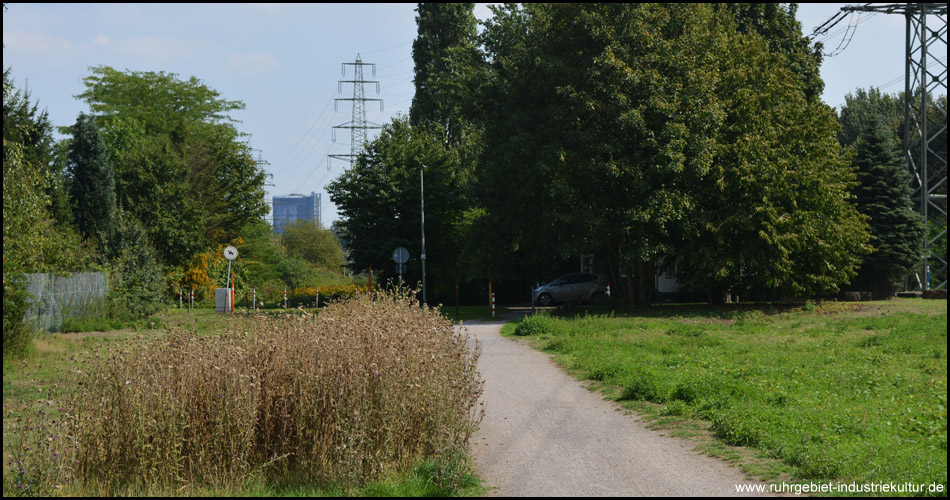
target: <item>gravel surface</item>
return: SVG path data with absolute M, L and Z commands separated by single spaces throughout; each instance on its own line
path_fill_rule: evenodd
M 763 484 L 748 479 L 742 471 L 720 460 L 691 451 L 695 445 L 683 439 L 663 436 L 646 428 L 636 416 L 625 414 L 599 394 L 590 392 L 551 360 L 548 355 L 499 335 L 503 321 L 464 323 L 470 335 L 481 343 L 482 350 L 478 365 L 484 384 L 485 415 L 479 430 L 473 437 L 471 445 L 477 473 L 492 490 L 487 494 L 501 496 L 739 496 L 736 484 Z

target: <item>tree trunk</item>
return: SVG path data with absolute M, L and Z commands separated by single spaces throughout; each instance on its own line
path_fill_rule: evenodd
M 654 277 L 655 271 L 653 262 L 638 261 L 636 265 L 637 269 L 637 305 L 641 307 L 649 307 L 652 303 L 653 290 L 655 282 Z
M 626 284 L 621 277 L 622 271 L 619 255 L 619 247 L 613 242 L 608 242 L 606 249 L 606 260 L 610 277 L 611 293 L 613 297 L 618 297 L 622 300 L 627 301 L 630 295 L 630 292 Z
M 731 294 L 722 283 L 717 281 L 712 283 L 711 284 L 709 290 L 709 303 L 713 305 L 723 305 L 731 302 Z
M 625 297 L 629 306 L 634 306 L 637 304 L 638 290 L 637 284 L 634 278 L 634 268 L 629 263 L 625 264 L 627 277 L 626 278 L 626 282 L 627 292 Z

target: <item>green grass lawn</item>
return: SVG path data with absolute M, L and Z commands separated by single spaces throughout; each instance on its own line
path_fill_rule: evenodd
M 561 319 L 537 315 L 502 330 L 506 335 L 524 335 L 538 348 L 549 352 L 570 371 L 628 407 L 650 414 L 656 423 L 681 435 L 691 435 L 690 428 L 705 429 L 716 439 L 704 446 L 713 454 L 732 455 L 739 463 L 744 449 L 748 470 L 766 478 L 867 483 L 898 482 L 947 484 L 947 301 L 912 299 L 865 303 L 827 303 L 817 306 L 736 305 L 716 308 L 698 305 L 662 305 L 635 314 L 590 314 Z

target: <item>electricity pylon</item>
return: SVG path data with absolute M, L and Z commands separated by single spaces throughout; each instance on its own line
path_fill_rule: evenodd
M 842 7 L 841 12 L 873 12 L 904 15 L 906 19 L 904 153 L 906 167 L 911 175 L 912 199 L 918 203 L 920 214 L 925 225 L 922 240 L 921 268 L 916 278 L 921 291 L 929 290 L 932 275 L 942 280 L 933 287 L 945 290 L 947 283 L 947 268 L 946 255 L 931 255 L 931 248 L 947 236 L 946 226 L 947 214 L 947 158 L 934 149 L 947 130 L 947 109 L 934 105 L 940 91 L 947 95 L 947 3 L 908 3 L 850 6 Z M 819 29 L 828 30 L 824 26 L 833 21 L 835 25 L 842 18 L 833 18 Z M 933 17 L 936 22 L 928 25 L 928 16 Z M 931 231 L 943 228 L 936 235 Z M 931 274 L 931 263 L 936 272 Z
M 381 125 L 366 121 L 365 101 L 379 101 L 382 112 L 382 99 L 366 98 L 363 85 L 369 83 L 375 83 L 377 94 L 379 93 L 379 81 L 368 81 L 363 79 L 363 66 L 372 66 L 373 77 L 375 74 L 375 64 L 362 62 L 358 53 L 354 63 L 343 63 L 343 75 L 346 76 L 346 66 L 354 66 L 354 80 L 342 80 L 338 82 L 338 93 L 342 93 L 342 84 L 347 83 L 353 83 L 353 98 L 337 98 L 334 103 L 335 111 L 339 101 L 352 101 L 352 117 L 350 122 L 339 125 L 333 127 L 333 141 L 336 141 L 336 129 L 350 129 L 351 146 L 350 154 L 334 155 L 327 155 L 331 158 L 349 160 L 351 167 L 355 164 L 360 155 L 365 153 L 366 133 L 367 129 L 382 129 Z

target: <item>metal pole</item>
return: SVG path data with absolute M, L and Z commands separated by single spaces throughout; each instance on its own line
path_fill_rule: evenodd
M 226 277 L 226 285 L 225 302 L 224 313 L 228 313 L 230 308 L 230 298 L 231 293 L 230 288 L 230 282 L 231 262 L 232 261 L 228 260 L 228 273 Z
M 927 127 L 927 99 L 928 95 L 927 68 L 927 30 L 926 26 L 927 10 L 927 3 L 920 3 L 920 28 L 919 35 L 921 47 L 920 61 L 921 108 L 920 115 L 920 130 L 921 128 L 919 167 L 921 171 L 921 184 L 920 188 L 921 196 L 921 217 L 924 224 L 922 252 L 922 272 L 923 276 L 922 291 L 928 291 L 930 278 L 929 273 L 929 230 L 928 207 L 929 203 L 928 168 L 928 160 L 927 155 L 929 143 L 929 137 Z
M 427 303 L 426 290 L 425 262 L 426 260 L 425 239 L 424 222 L 424 180 L 423 172 L 426 165 L 420 165 L 420 192 L 421 214 L 421 228 L 422 238 L 421 242 L 422 246 L 421 254 L 422 272 L 422 292 L 423 296 L 422 301 L 423 305 Z

